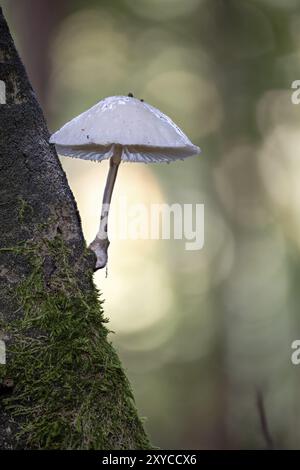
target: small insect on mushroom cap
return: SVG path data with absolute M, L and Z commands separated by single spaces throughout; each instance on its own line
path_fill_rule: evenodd
M 110 158 L 113 153 L 115 145 L 122 146 L 122 160 L 148 163 L 153 162 L 168 162 L 188 157 L 200 153 L 200 148 L 194 145 L 183 132 L 171 119 L 156 108 L 142 100 L 129 96 L 112 96 L 104 99 L 66 124 L 51 136 L 50 142 L 55 144 L 59 154 L 72 157 L 99 161 Z

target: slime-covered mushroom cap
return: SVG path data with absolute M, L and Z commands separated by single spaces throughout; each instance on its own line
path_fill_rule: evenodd
M 113 154 L 115 145 L 122 145 L 122 151 L 121 160 L 126 161 L 143 162 L 147 163 L 154 162 L 168 162 L 178 159 L 182 159 L 200 153 L 200 148 L 194 145 L 188 138 L 170 118 L 149 104 L 133 97 L 121 96 L 115 96 L 106 98 L 67 123 L 50 137 L 50 142 L 56 145 L 57 152 L 61 155 L 98 161 L 110 158 Z

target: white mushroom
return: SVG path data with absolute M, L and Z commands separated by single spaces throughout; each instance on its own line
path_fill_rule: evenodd
M 131 94 L 127 96 L 117 96 L 105 98 L 88 110 L 71 120 L 51 136 L 50 143 L 55 144 L 57 151 L 60 155 L 96 161 L 110 159 L 110 166 L 104 193 L 100 222 L 100 227 L 95 239 L 89 247 L 95 252 L 97 259 L 95 269 L 104 268 L 107 263 L 107 251 L 109 244 L 107 232 L 107 222 L 110 203 L 120 161 L 152 163 L 153 162 L 170 162 L 200 153 L 200 148 L 194 145 L 172 120 L 157 109 L 142 100 L 136 99 Z

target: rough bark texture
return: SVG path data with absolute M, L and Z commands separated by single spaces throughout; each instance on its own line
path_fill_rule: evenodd
M 43 115 L 17 53 L 0 8 L 0 79 L 6 83 L 7 104 L 0 106 L 0 338 L 5 341 L 7 352 L 6 365 L 0 365 L 0 448 L 75 448 L 114 449 L 149 448 L 149 443 L 135 409 L 131 390 L 114 349 L 108 341 L 101 305 L 92 279 L 95 260 L 93 253 L 86 249 L 76 205 L 54 149 L 48 143 L 49 136 Z

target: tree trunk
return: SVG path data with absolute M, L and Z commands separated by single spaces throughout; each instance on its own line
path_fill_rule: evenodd
M 0 364 L 0 448 L 97 449 L 134 449 L 149 448 L 150 444 L 137 415 L 131 390 L 116 353 L 108 340 L 102 308 L 93 281 L 94 254 L 86 248 L 82 233 L 79 216 L 74 199 L 54 149 L 48 142 L 49 136 L 44 118 L 17 53 L 0 8 L 0 80 L 5 82 L 7 104 L 0 104 L 0 343 L 6 347 L 6 364 Z

